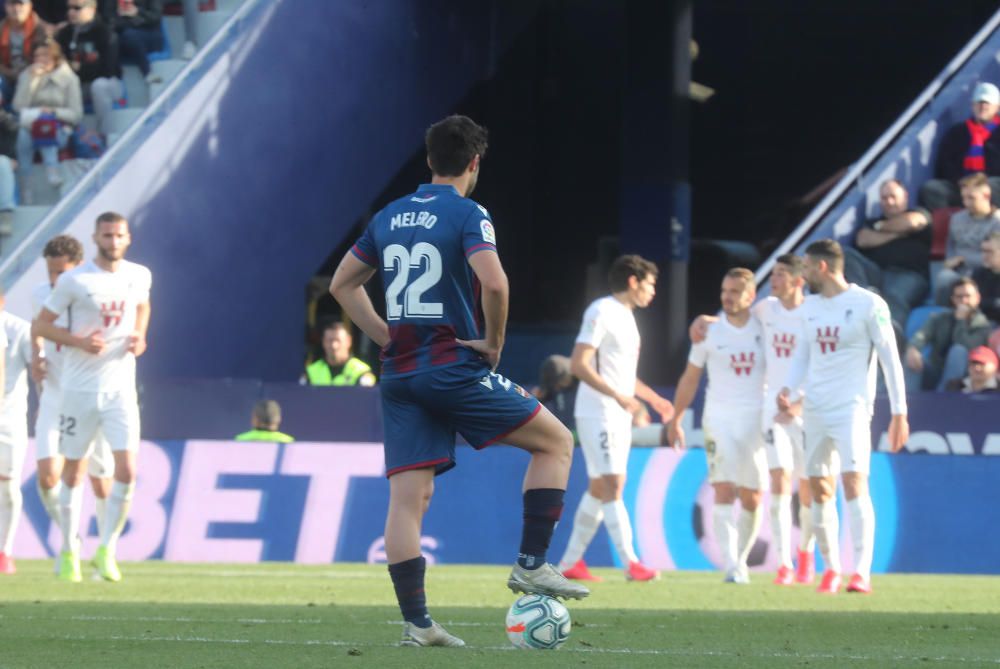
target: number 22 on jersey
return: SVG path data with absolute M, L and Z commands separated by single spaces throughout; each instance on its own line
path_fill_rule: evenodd
M 410 250 L 399 244 L 393 244 L 386 247 L 383 252 L 383 268 L 386 273 L 394 272 L 395 276 L 386 288 L 387 319 L 391 321 L 403 318 L 440 318 L 443 314 L 443 304 L 439 302 L 426 302 L 422 299 L 425 293 L 432 288 L 440 281 L 442 274 L 442 261 L 440 253 L 434 245 L 426 242 L 415 243 Z

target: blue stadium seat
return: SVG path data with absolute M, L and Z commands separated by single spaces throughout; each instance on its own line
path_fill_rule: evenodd
M 944 311 L 948 311 L 946 307 L 934 305 L 925 305 L 914 308 L 910 313 L 906 325 L 906 337 L 908 341 L 915 333 L 927 320 L 932 314 Z

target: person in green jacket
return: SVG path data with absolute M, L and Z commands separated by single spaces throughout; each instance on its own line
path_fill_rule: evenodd
M 352 355 L 352 337 L 349 329 L 343 322 L 333 322 L 324 329 L 322 339 L 324 356 L 307 366 L 301 384 L 317 386 L 350 386 L 357 385 L 369 387 L 375 385 L 376 378 L 369 365 Z
M 279 431 L 281 420 L 281 407 L 275 400 L 260 400 L 254 406 L 251 421 L 252 429 L 236 436 L 234 440 L 239 441 L 289 443 L 294 441 L 293 437 Z

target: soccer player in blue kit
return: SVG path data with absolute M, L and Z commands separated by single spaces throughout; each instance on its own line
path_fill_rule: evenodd
M 424 587 L 425 561 L 420 552 L 421 525 L 434 489 L 433 477 L 454 467 L 456 431 L 477 449 L 502 441 L 532 454 L 523 485 L 523 529 L 519 553 L 507 583 L 511 591 L 580 599 L 590 594 L 586 587 L 567 580 L 545 559 L 551 536 L 562 511 L 573 446 L 572 434 L 542 405 L 519 386 L 495 372 L 504 342 L 508 305 L 508 281 L 497 254 L 494 226 L 486 209 L 468 198 L 477 183 L 481 161 L 487 149 L 487 131 L 465 116 L 452 115 L 429 127 L 425 139 L 432 180 L 378 212 L 336 270 L 329 290 L 349 316 L 382 350 L 381 398 L 383 407 L 386 471 L 391 489 L 385 532 L 385 547 L 392 581 L 405 623 L 401 646 L 463 646 L 464 642 L 445 631 L 427 612 Z M 377 313 L 363 286 L 379 271 L 385 292 L 386 320 Z

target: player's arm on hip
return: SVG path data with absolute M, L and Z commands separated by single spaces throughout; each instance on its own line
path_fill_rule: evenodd
M 485 339 L 487 346 L 496 350 L 498 355 L 503 346 L 508 312 L 509 288 L 508 279 L 497 254 L 491 251 L 481 251 L 469 256 L 468 262 L 480 283 L 482 304 L 485 323 Z
M 331 281 L 329 291 L 356 325 L 380 347 L 384 347 L 390 340 L 388 324 L 376 311 L 364 287 L 376 272 L 375 268 L 363 262 L 348 251 L 339 265 Z

